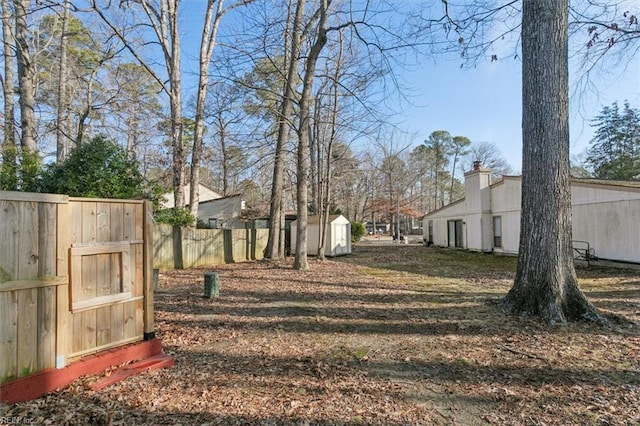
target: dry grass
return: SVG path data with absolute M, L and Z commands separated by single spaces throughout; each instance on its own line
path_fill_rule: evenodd
M 214 300 L 203 299 L 203 270 L 190 270 L 161 274 L 161 287 L 156 296 L 157 330 L 167 352 L 176 356 L 177 366 L 131 378 L 95 394 L 87 388 L 96 377 L 81 379 L 67 389 L 32 402 L 6 407 L 6 415 L 22 416 L 53 424 L 292 424 L 470 425 L 479 424 L 522 425 L 590 424 L 640 425 L 640 329 L 630 324 L 607 328 L 584 323 L 552 327 L 533 319 L 504 316 L 496 302 L 510 288 L 516 259 L 412 246 L 388 244 L 384 246 L 357 246 L 352 256 L 324 262 L 311 261 L 311 271 L 301 272 L 290 269 L 291 261 L 227 265 L 215 268 L 220 273 L 221 296 Z M 637 270 L 595 269 L 580 272 L 582 288 L 596 306 L 640 323 L 640 284 Z

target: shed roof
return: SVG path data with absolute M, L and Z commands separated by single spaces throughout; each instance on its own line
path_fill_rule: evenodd
M 321 216 L 322 215 L 309 215 L 307 218 L 307 224 L 310 225 L 315 225 L 319 224 Z M 329 223 L 332 223 L 338 219 L 342 217 L 343 218 L 345 223 L 349 222 L 347 218 L 340 214 L 329 215 Z

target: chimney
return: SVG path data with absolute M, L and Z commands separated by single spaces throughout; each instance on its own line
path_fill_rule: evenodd
M 473 164 L 473 170 L 475 171 L 479 171 L 481 167 L 481 162 L 479 161 L 474 161 Z

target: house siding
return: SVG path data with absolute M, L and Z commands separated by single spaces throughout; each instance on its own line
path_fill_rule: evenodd
M 215 219 L 218 224 L 218 228 L 229 229 L 240 228 L 244 228 L 244 222 L 239 219 L 242 211 L 242 199 L 240 195 L 236 195 L 212 200 L 200 203 L 198 207 L 198 218 L 208 225 L 210 219 Z
M 572 182 L 572 208 L 573 240 L 588 242 L 594 255 L 602 259 L 640 263 L 640 188 L 631 185 L 587 182 L 576 180 Z M 447 247 L 447 221 L 456 219 L 464 221 L 465 247 L 471 250 L 493 251 L 508 254 L 517 254 L 519 249 L 521 201 L 521 177 L 505 176 L 501 182 L 487 187 L 477 184 L 477 178 L 472 174 L 467 174 L 465 187 L 467 192 L 465 199 L 424 216 L 423 222 L 426 230 L 429 219 L 433 221 L 434 244 Z M 493 247 L 493 219 L 498 215 L 501 219 L 501 247 Z M 485 210 L 486 200 L 481 197 L 488 197 L 490 208 Z

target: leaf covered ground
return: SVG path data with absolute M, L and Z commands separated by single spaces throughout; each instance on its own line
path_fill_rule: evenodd
M 355 247 L 353 255 L 323 262 L 311 260 L 311 271 L 294 271 L 289 261 L 232 264 L 215 267 L 220 279 L 220 297 L 211 300 L 203 298 L 203 269 L 162 273 L 156 299 L 156 329 L 166 352 L 176 357 L 175 367 L 148 372 L 93 393 L 88 387 L 100 376 L 84 377 L 65 389 L 30 402 L 0 407 L 0 416 L 20 416 L 44 424 L 325 425 L 585 425 L 640 425 L 640 283 L 638 270 L 595 268 L 579 271 L 581 286 L 595 306 L 628 319 L 608 327 L 580 323 L 552 327 L 534 319 L 505 316 L 497 303 L 512 284 L 516 259 L 409 245 L 362 244 Z

